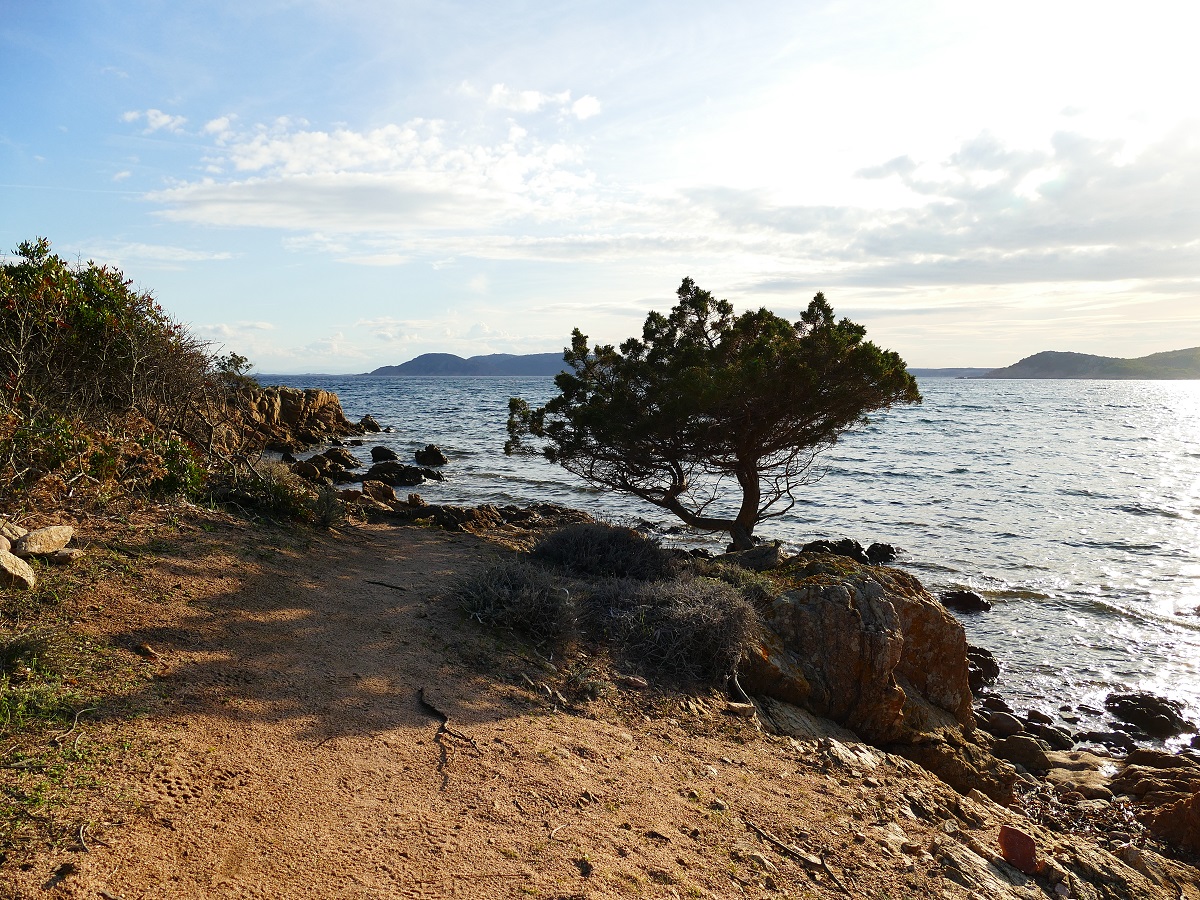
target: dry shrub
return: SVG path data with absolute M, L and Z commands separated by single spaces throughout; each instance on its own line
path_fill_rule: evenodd
M 669 577 L 672 570 L 671 555 L 652 540 L 631 529 L 600 523 L 581 523 L 566 527 L 545 537 L 533 549 L 532 554 L 535 559 L 554 566 L 577 578 L 630 578 L 647 581 Z
M 309 484 L 280 462 L 269 461 L 252 468 L 241 468 L 211 482 L 209 499 L 215 503 L 237 507 L 244 512 L 286 521 L 313 522 L 317 510 L 316 494 Z
M 608 638 L 628 659 L 661 671 L 718 684 L 732 673 L 760 630 L 757 611 L 736 587 L 712 578 L 686 577 L 668 581 L 648 582 L 616 578 L 598 584 L 584 599 L 587 620 L 602 627 Z
M 520 558 L 515 558 L 495 564 L 476 574 L 463 578 L 453 586 L 452 595 L 470 616 L 483 624 L 509 628 L 528 635 L 536 640 L 555 640 L 569 632 L 574 618 L 569 594 L 552 576 L 540 567 Z

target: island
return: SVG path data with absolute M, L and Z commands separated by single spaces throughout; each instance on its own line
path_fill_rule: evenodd
M 464 358 L 448 353 L 426 353 L 399 365 L 380 367 L 364 375 L 369 376 L 554 376 L 565 368 L 562 351 L 546 353 L 521 355 L 507 354 L 494 354 Z
M 1056 379 L 1187 380 L 1200 379 L 1200 347 L 1159 353 L 1133 359 L 1114 358 L 1073 352 L 1044 351 L 1023 359 L 1013 365 L 988 372 L 978 377 L 994 379 Z

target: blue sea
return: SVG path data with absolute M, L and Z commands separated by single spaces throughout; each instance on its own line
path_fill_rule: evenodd
M 1078 728 L 1103 728 L 1103 697 L 1112 690 L 1143 689 L 1182 701 L 1191 720 L 1200 723 L 1200 382 L 1040 381 L 926 379 L 921 382 L 924 404 L 882 413 L 823 456 L 823 477 L 799 491 L 800 502 L 786 515 L 760 525 L 758 536 L 781 539 L 791 548 L 820 537 L 878 541 L 904 548 L 897 564 L 917 575 L 931 591 L 970 588 L 993 601 L 991 612 L 959 615 L 971 643 L 992 650 L 1003 670 L 996 690 L 1017 709 L 1079 718 Z M 388 445 L 403 457 L 432 442 L 449 456 L 445 481 L 418 488 L 430 502 L 520 504 L 550 500 L 625 524 L 651 523 L 667 544 L 721 548 L 728 538 L 677 530 L 675 518 L 637 499 L 595 488 L 539 457 L 503 455 L 508 399 L 520 395 L 536 406 L 555 392 L 550 378 L 266 376 L 264 382 L 335 390 L 352 421 L 369 412 L 395 432 L 371 437 L 358 453 L 367 462 L 372 443 Z

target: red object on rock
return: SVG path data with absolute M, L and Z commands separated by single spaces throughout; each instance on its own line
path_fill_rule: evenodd
M 1041 871 L 1043 865 L 1037 858 L 1037 846 L 1035 840 L 1028 834 L 1020 830 L 1007 825 L 1001 825 L 999 832 L 999 845 L 1001 854 L 1006 861 L 1022 872 L 1028 875 L 1034 875 Z

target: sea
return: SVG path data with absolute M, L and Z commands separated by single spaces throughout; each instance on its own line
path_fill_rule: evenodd
M 959 613 L 970 643 L 991 650 L 1002 668 L 996 691 L 1020 713 L 1034 708 L 1081 730 L 1108 730 L 1103 699 L 1113 691 L 1146 690 L 1184 703 L 1186 717 L 1200 725 L 1200 381 L 999 380 L 928 378 L 919 381 L 924 403 L 880 413 L 821 456 L 816 479 L 797 492 L 798 503 L 785 515 L 762 523 L 755 533 L 793 550 L 818 537 L 888 543 L 903 550 L 896 562 L 934 591 L 972 589 L 992 602 L 989 612 Z M 518 395 L 536 407 L 556 392 L 551 378 L 264 376 L 263 383 L 334 390 L 352 421 L 368 413 L 394 431 L 372 436 L 354 452 L 367 464 L 371 445 L 384 444 L 405 458 L 432 442 L 448 456 L 445 481 L 416 488 L 429 502 L 497 505 L 551 502 L 584 510 L 600 518 L 649 530 L 667 545 L 723 550 L 728 536 L 693 533 L 668 514 L 636 498 L 591 486 L 537 455 L 504 456 L 508 398 Z

